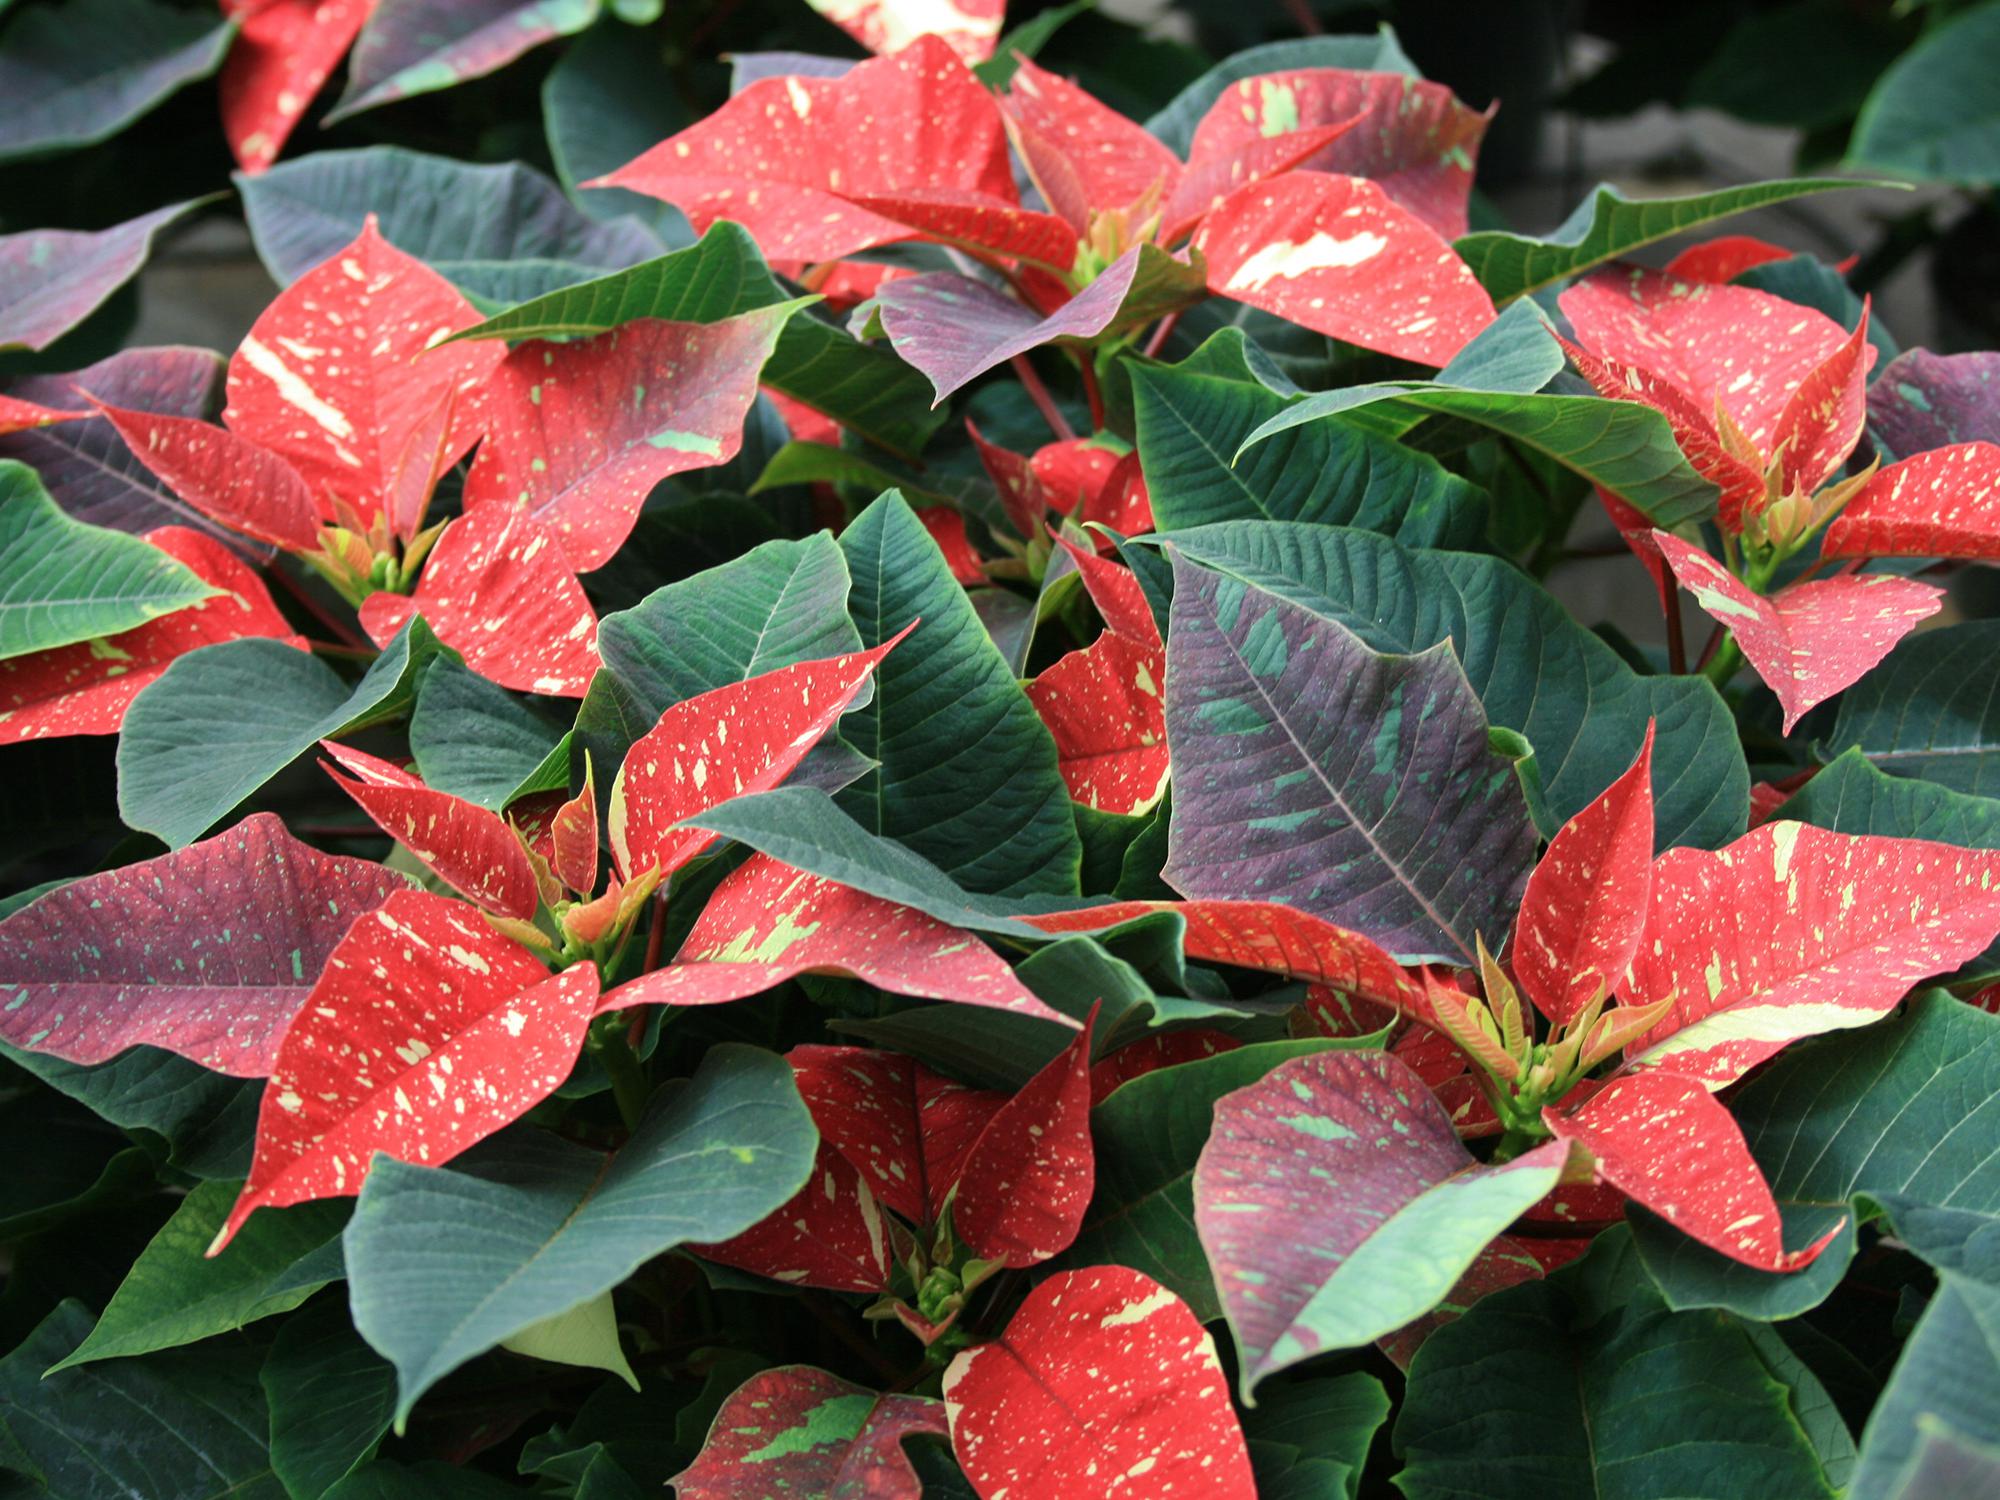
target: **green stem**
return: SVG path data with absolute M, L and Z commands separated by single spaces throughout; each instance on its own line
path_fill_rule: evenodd
M 1700 674 L 1706 677 L 1720 690 L 1731 681 L 1744 663 L 1743 653 L 1732 634 L 1724 637 L 1706 663 L 1702 666 Z
M 610 1022 L 594 1035 L 593 1044 L 605 1068 L 621 1119 L 628 1130 L 636 1129 L 643 1115 L 649 1092 L 647 1081 L 639 1060 L 627 1041 L 621 1025 L 622 1017 L 607 1017 Z
M 1500 1165 L 1513 1160 L 1542 1143 L 1549 1138 L 1546 1134 L 1539 1135 L 1517 1127 L 1510 1127 L 1498 1142 L 1490 1160 L 1492 1165 Z

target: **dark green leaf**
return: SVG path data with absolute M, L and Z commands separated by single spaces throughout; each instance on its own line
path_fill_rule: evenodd
M 343 735 L 407 712 L 425 666 L 444 650 L 420 618 L 413 618 L 352 687 L 319 659 L 275 640 L 247 639 L 204 648 L 179 658 L 135 699 L 126 716 L 118 750 L 120 812 L 128 826 L 153 832 L 175 849 L 199 837 L 321 739 Z
M 277 1334 L 260 1376 L 270 1409 L 270 1462 L 293 1500 L 316 1500 L 368 1457 L 389 1427 L 395 1408 L 394 1370 L 366 1346 L 354 1329 L 346 1298 L 328 1295 L 288 1318 Z
M 1828 744 L 1834 752 L 1857 747 L 1876 767 L 1896 775 L 1919 778 L 1967 794 L 2000 793 L 2000 620 L 1976 620 L 1908 636 L 1870 673 L 1841 696 Z
M 841 794 L 840 805 L 869 831 L 907 846 L 968 890 L 1002 896 L 1077 894 L 1081 852 L 1051 737 L 953 577 L 936 543 L 900 495 L 892 490 L 847 527 L 839 541 L 853 579 L 849 607 L 867 649 L 881 644 L 916 621 L 922 624 L 877 668 L 873 703 L 847 713 L 841 724 L 844 738 L 881 766 Z
M 188 1060 L 152 1047 L 135 1047 L 103 1065 L 83 1066 L 44 1054 L 20 1052 L 0 1042 L 0 1054 L 122 1129 L 150 1132 L 168 1143 L 170 1163 L 202 1178 L 242 1178 L 248 1171 L 262 1083 L 213 1073 Z
M 566 736 L 516 697 L 446 655 L 432 660 L 419 682 L 409 727 L 409 745 L 419 774 L 427 785 L 498 811 L 517 798 L 533 792 L 567 788 L 569 764 Z
M 1985 5 L 1972 7 L 1948 24 L 1931 29 L 1917 45 L 1892 63 L 1868 98 L 1856 124 L 1848 153 L 1854 161 L 1919 177 L 1974 184 L 2000 182 L 2000 105 L 1990 84 L 2000 66 L 2000 8 Z

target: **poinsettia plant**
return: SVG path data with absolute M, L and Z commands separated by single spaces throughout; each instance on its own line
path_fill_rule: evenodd
M 272 3 L 180 17 L 113 73 L 130 113 L 213 71 L 248 232 L 279 288 L 226 352 L 98 342 L 155 241 L 206 203 L 1 240 L 0 663 L 9 894 L 0 899 L 0 1091 L 17 1163 L 0 1195 L 0 1474 L 24 1495 L 487 1496 L 1232 1497 L 1985 1494 L 2000 1482 L 2000 1005 L 2000 637 L 1947 589 L 2000 551 L 2000 354 L 1904 351 L 1839 268 L 1713 224 L 1842 183 L 1801 179 L 1637 203 L 1606 187 L 1545 236 L 1494 227 L 1472 188 L 1491 113 L 1416 75 L 1392 34 L 1284 42 L 1149 87 L 1061 41 L 1070 13 L 1005 19 L 997 5 L 813 5 L 873 56 L 741 55 L 726 96 L 683 64 L 708 31 L 649 3 Z M 530 167 L 299 141 L 316 93 L 344 69 L 336 121 L 500 74 L 541 57 L 555 183 Z M 0 29 L 0 66 L 63 72 L 43 8 Z M 1589 557 L 1638 605 L 1601 625 L 1571 581 Z

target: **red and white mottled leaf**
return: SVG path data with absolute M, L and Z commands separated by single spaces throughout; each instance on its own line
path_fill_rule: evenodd
M 1473 1304 L 1492 1293 L 1545 1276 L 1545 1267 L 1525 1242 L 1503 1235 L 1484 1248 L 1439 1305 L 1416 1321 L 1376 1341 L 1386 1356 L 1405 1373 L 1419 1348 L 1432 1332 L 1463 1315 Z
M 1159 242 L 1172 245 L 1194 230 L 1215 206 L 1242 188 L 1298 167 L 1355 127 L 1359 120 L 1351 118 L 1338 122 L 1290 132 L 1268 139 L 1257 137 L 1246 139 L 1223 151 L 1195 156 L 1189 163 L 1165 209 Z
M 295 281 L 261 313 L 230 362 L 224 420 L 233 432 L 284 457 L 306 482 L 326 519 L 334 519 L 331 499 L 344 500 L 367 523 L 388 504 L 406 467 L 450 467 L 479 437 L 472 396 L 491 376 L 506 352 L 497 340 L 433 345 L 481 317 L 449 281 L 381 238 L 371 215 L 359 238 Z M 450 402 L 453 415 L 441 458 L 436 452 L 435 414 Z
M 1108 630 L 1138 645 L 1163 646 L 1163 638 L 1140 583 L 1129 570 L 1077 544 L 1053 528 L 1050 534 L 1074 564 L 1091 599 Z
M 1919 981 L 1970 960 L 2000 934 L 2000 855 L 1914 839 L 1846 835 L 1787 820 L 1762 825 L 1720 851 L 1674 848 L 1655 861 L 1649 919 L 1622 996 L 1633 1005 L 1674 997 L 1666 1020 L 1626 1050 L 1631 1067 L 1679 1072 L 1719 1089 L 1797 1039 L 1840 1028 L 1864 1025 L 1889 1012 Z
M 469 668 L 506 688 L 565 697 L 582 697 L 598 665 L 595 612 L 555 541 L 523 511 L 508 506 L 485 506 L 453 520 L 427 558 L 414 597 L 378 592 L 364 601 L 359 619 L 376 644 L 385 646 L 414 614 L 421 614 L 443 642 L 459 652 Z
M 1825 557 L 1916 556 L 2000 560 L 2000 445 L 1982 440 L 1926 450 L 1878 472 L 1828 525 L 1822 550 Z
M 566 800 L 551 813 L 548 828 L 549 847 L 546 857 L 555 875 L 569 890 L 586 896 L 597 889 L 600 843 L 597 801 L 594 789 L 594 768 L 586 755 L 586 774 L 582 790 L 574 797 Z
M 1332 337 L 1420 363 L 1441 366 L 1494 319 L 1492 301 L 1447 241 L 1365 179 L 1298 170 L 1242 189 L 1209 212 L 1194 241 L 1206 258 L 1210 289 Z
M 373 0 L 223 0 L 224 13 L 240 20 L 240 31 L 223 66 L 219 87 L 224 132 L 240 168 L 251 174 L 261 173 L 275 161 L 296 124 L 348 50 L 372 8 Z
M 1109 630 L 1088 646 L 1068 652 L 1027 685 L 1026 692 L 1056 744 L 1059 771 L 1073 800 L 1104 812 L 1135 815 L 1156 807 L 1166 790 L 1169 772 L 1165 714 L 1160 690 L 1165 676 L 1165 647 L 1139 644 Z
M 960 188 L 1004 204 L 1017 202 L 999 109 L 948 44 L 926 35 L 891 57 L 870 60 L 835 79 L 790 76 L 756 81 L 706 119 L 661 143 L 592 186 L 617 186 L 663 199 L 680 207 L 699 231 L 722 217 L 742 224 L 769 258 L 821 262 L 915 236 L 910 227 L 854 205 L 850 196 Z
M 1821 312 L 1751 288 L 1687 281 L 1645 268 L 1611 267 L 1578 281 L 1560 296 L 1560 307 L 1576 329 L 1577 341 L 1599 357 L 1645 370 L 1679 389 L 1699 413 L 1711 413 L 1718 400 L 1761 452 L 1770 453 L 1779 421 L 1791 399 L 1810 374 L 1848 341 L 1848 330 Z
M 1405 1326 L 1439 1305 L 1478 1256 L 1518 1215 L 1555 1185 L 1569 1151 L 1565 1144 L 1549 1142 L 1498 1167 L 1480 1163 L 1465 1149 L 1450 1120 L 1414 1071 L 1387 1054 L 1342 1051 L 1298 1057 L 1216 1103 L 1214 1125 L 1194 1171 L 1194 1218 L 1242 1359 L 1242 1388 L 1319 1352 L 1363 1345 Z
M 183 500 L 209 518 L 245 536 L 298 553 L 312 553 L 319 548 L 320 512 L 306 483 L 284 458 L 225 428 L 193 418 L 133 411 L 100 404 L 98 408 L 139 461 Z
M 1663 267 L 1666 275 L 1690 282 L 1728 283 L 1755 266 L 1791 258 L 1793 251 L 1752 236 L 1731 235 L 1715 237 L 1683 249 Z
M 1053 272 L 1067 271 L 1074 262 L 1077 249 L 1076 234 L 1062 217 L 1019 206 L 1010 194 L 1001 198 L 981 191 L 946 186 L 885 191 L 849 191 L 842 194 L 852 204 L 917 232 L 923 238 L 1023 261 Z
M 1094 1151 L 1089 1125 L 1092 1089 L 1090 1074 L 1091 1024 L 1087 1022 L 1080 1034 L 986 1121 L 955 1173 L 952 1221 L 955 1234 L 981 1259 L 1017 1269 L 1036 1264 L 1067 1249 L 1079 1231 L 1094 1188 Z
M 504 819 L 487 808 L 425 785 L 417 776 L 372 755 L 326 739 L 321 746 L 348 774 L 343 776 L 328 764 L 328 773 L 380 827 L 444 881 L 481 906 L 501 916 L 525 920 L 533 917 L 539 900 L 535 873 L 521 840 Z
M 1047 500 L 1033 471 L 1031 459 L 987 442 L 975 422 L 968 418 L 965 425 L 982 467 L 994 484 L 1003 509 L 1024 538 L 1033 539 L 1039 535 L 1047 513 Z
M 1570 361 L 1601 397 L 1644 405 L 1665 416 L 1678 447 L 1696 472 L 1719 487 L 1718 522 L 1731 535 L 1741 531 L 1745 514 L 1757 514 L 1767 501 L 1765 477 L 1756 467 L 1725 448 L 1716 428 L 1712 405 L 1706 409 L 1671 382 L 1642 367 L 1600 357 L 1557 336 Z M 1664 609 L 1667 595 L 1663 566 L 1649 538 L 1643 543 L 1634 539 L 1633 531 L 1648 532 L 1652 523 L 1632 506 L 1599 487 L 1608 509 L 1617 500 L 1612 519 L 1661 584 Z
M 1791 397 L 1772 432 L 1771 448 L 1778 454 L 1786 492 L 1813 493 L 1842 467 L 1860 439 L 1866 419 L 1867 372 L 1874 362 L 1875 351 L 1868 341 L 1869 305 L 1864 301 L 1857 328 L 1836 350 L 1810 372 Z
M 1114 323 L 1140 264 L 1140 251 L 1129 250 L 1072 299 L 1046 317 L 981 282 L 948 271 L 897 280 L 883 287 L 878 295 L 879 315 L 884 331 L 899 355 L 925 375 L 936 391 L 938 404 L 979 375 L 1033 349 L 1061 338 L 1093 339 Z
M 590 339 L 562 345 L 529 340 L 511 351 L 480 395 L 488 430 L 466 484 L 466 506 L 509 505 L 524 508 L 558 540 L 573 570 L 587 573 L 608 563 L 628 536 L 648 493 L 661 481 L 677 473 L 725 464 L 741 450 L 744 422 L 757 394 L 758 375 L 794 308 L 789 303 L 706 324 L 643 319 Z
M 0 745 L 75 735 L 117 734 L 132 700 L 179 656 L 208 645 L 255 635 L 285 640 L 303 650 L 306 643 L 278 611 L 259 575 L 216 539 L 185 527 L 164 527 L 148 533 L 146 540 L 180 561 L 220 593 L 118 635 L 0 661 Z
M 1388 1051 L 1419 1076 L 1444 1108 L 1461 1140 L 1483 1139 L 1503 1133 L 1504 1127 L 1472 1069 L 1472 1061 L 1449 1034 L 1418 1025 L 1405 1026 L 1388 1046 Z
M 270 1073 L 281 1036 L 351 924 L 409 886 L 404 877 L 366 860 L 325 855 L 291 837 L 275 814 L 259 813 L 221 834 L 159 857 L 82 878 L 46 895 L 0 922 L 0 1036 L 17 1047 L 84 1064 L 100 1063 L 137 1044 L 169 1050 L 213 1070 L 246 1078 Z
M 0 435 L 30 430 L 62 422 L 80 420 L 85 414 L 81 412 L 60 410 L 43 406 L 18 397 L 0 394 Z
M 495 932 L 472 906 L 425 892 L 401 891 L 351 927 L 280 1042 L 260 1109 L 256 1149 L 248 1179 L 209 1253 L 219 1253 L 255 1209 L 358 1194 L 377 1152 L 414 1164 L 440 1166 L 531 1109 L 564 1082 L 576 1060 L 598 996 L 597 970 L 588 962 L 552 975 L 524 949 Z
M 1197 126 L 1190 147 L 1190 171 L 1209 159 L 1226 157 L 1258 143 L 1320 126 L 1346 126 L 1337 139 L 1306 156 L 1299 165 L 1308 170 L 1366 178 L 1378 183 L 1386 195 L 1449 240 L 1467 233 L 1467 211 L 1479 146 L 1493 111 L 1477 112 L 1460 103 L 1446 86 L 1398 74 L 1337 69 L 1304 69 L 1245 78 L 1226 89 Z
M 982 561 L 970 542 L 964 515 L 946 504 L 916 507 L 916 515 L 941 550 L 955 581 L 968 586 L 976 586 L 987 581 Z
M 1654 726 L 1651 721 L 1634 765 L 1556 833 L 1527 883 L 1509 954 L 1516 979 L 1542 1014 L 1562 1026 L 1620 982 L 1638 945 L 1647 910 L 1654 842 L 1653 802 L 1650 781 Z
M 1213 1342 L 1186 1304 L 1149 1277 L 1122 1267 L 1104 1266 L 1053 1275 L 1032 1290 L 998 1340 L 960 1351 L 944 1374 L 943 1389 L 955 1451 L 980 1500 L 1008 1497 L 1199 1497 L 1203 1500 L 1254 1500 L 1256 1491 L 1245 1444 Z
M 828 1497 L 832 1500 L 921 1500 L 923 1486 L 903 1447 L 905 1438 L 922 1435 L 949 1438 L 943 1402 L 911 1395 L 879 1395 L 816 1368 L 794 1365 L 761 1371 L 722 1402 L 695 1462 L 669 1480 L 679 1500 L 766 1500 L 773 1494 Z
M 1851 575 L 1793 583 L 1772 596 L 1758 595 L 1709 554 L 1668 532 L 1655 532 L 1654 538 L 1676 576 L 1707 614 L 1728 628 L 1750 662 L 1782 703 L 1786 734 L 1806 712 L 1856 682 L 1884 658 L 1903 636 L 1942 607 L 1943 590 L 1916 580 L 1888 574 Z
M 1420 985 L 1371 939 L 1290 907 L 1272 902 L 1200 899 L 1181 902 L 1125 901 L 1068 912 L 1026 916 L 1021 919 L 1049 933 L 1096 931 L 1165 910 L 1180 914 L 1185 922 L 1184 952 L 1188 958 L 1255 969 L 1322 984 L 1395 1009 L 1434 1026 L 1438 1024 Z
M 667 709 L 656 726 L 632 744 L 615 780 L 610 801 L 608 832 L 620 871 L 629 879 L 654 867 L 669 875 L 713 840 L 713 833 L 675 827 L 684 819 L 738 796 L 769 789 L 782 782 L 847 708 L 882 658 L 914 628 L 915 621 L 890 640 L 869 650 L 798 663 L 702 693 Z
M 673 961 L 612 990 L 602 1002 L 606 1010 L 645 1004 L 683 1005 L 720 1003 L 762 992 L 805 972 L 844 975 L 895 993 L 1006 1010 L 1073 1027 L 1077 1023 L 1035 997 L 1000 956 L 978 938 L 913 910 L 803 872 L 756 853 L 718 885 Z
M 1163 205 L 1177 187 L 1184 167 L 1171 150 L 1137 123 L 1105 105 L 1074 84 L 1023 59 L 1016 71 L 1003 104 L 1026 162 L 1054 208 L 1082 233 L 1091 214 L 1130 208 L 1152 192 Z M 1063 193 L 1065 185 L 1073 185 L 1074 197 Z
M 1106 434 L 1063 440 L 1042 445 L 1030 458 L 1030 465 L 1051 507 L 1064 515 L 1076 515 L 1100 494 L 1128 450 L 1106 444 Z
M 1240 1048 L 1241 1040 L 1213 1028 L 1197 1027 L 1150 1035 L 1122 1046 L 1092 1066 L 1090 1072 L 1092 1103 L 1093 1108 L 1126 1082 L 1162 1069 L 1204 1059 Z
M 872 52 L 883 56 L 897 52 L 927 33 L 944 41 L 968 64 L 984 61 L 993 54 L 1005 17 L 1005 0 L 808 0 L 812 7 Z
M 1545 1120 L 1558 1139 L 1579 1145 L 1594 1158 L 1597 1175 L 1703 1244 L 1731 1258 L 1765 1271 L 1791 1272 L 1813 1261 L 1846 1221 L 1795 1253 L 1784 1250 L 1782 1220 L 1770 1187 L 1729 1110 L 1695 1078 L 1654 1072 L 1618 1076 L 1567 1113 L 1558 1105 L 1545 1110 Z

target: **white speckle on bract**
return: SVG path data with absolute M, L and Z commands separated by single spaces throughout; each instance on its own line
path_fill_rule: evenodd
M 1318 230 L 1302 243 L 1280 240 L 1265 245 L 1243 262 L 1225 284 L 1227 292 L 1262 291 L 1273 279 L 1294 279 L 1317 271 L 1351 269 L 1367 262 L 1387 248 L 1387 239 L 1368 230 L 1342 239 Z

